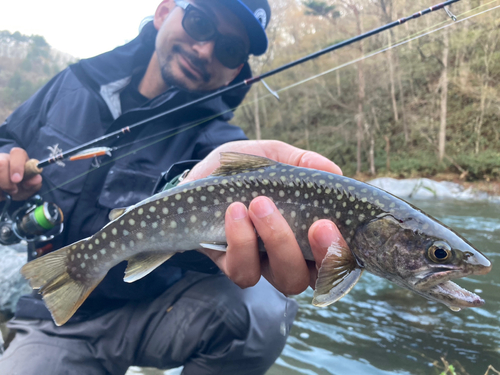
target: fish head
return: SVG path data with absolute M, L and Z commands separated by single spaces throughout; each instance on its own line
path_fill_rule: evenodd
M 360 266 L 364 267 L 369 271 L 392 281 L 428 299 L 443 303 L 456 312 L 465 307 L 473 307 L 480 306 L 485 303 L 479 296 L 462 288 L 450 280 L 472 275 L 482 275 L 488 273 L 491 269 L 491 262 L 480 252 L 464 239 L 443 224 L 421 212 L 412 217 L 400 218 L 387 214 L 377 218 L 361 226 L 357 231 L 353 239 L 352 249 Z

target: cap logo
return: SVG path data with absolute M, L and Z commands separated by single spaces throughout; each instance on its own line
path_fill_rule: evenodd
M 254 12 L 254 15 L 261 24 L 264 29 L 266 28 L 267 15 L 264 9 L 260 8 Z

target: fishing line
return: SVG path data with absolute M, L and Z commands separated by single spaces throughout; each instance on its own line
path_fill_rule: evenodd
M 441 27 L 417 36 L 407 40 L 402 41 L 380 50 L 377 50 L 361 57 L 335 67 L 290 85 L 275 91 L 282 92 L 288 90 L 297 86 L 315 79 L 340 69 L 364 60 L 371 57 L 375 56 L 379 54 L 408 43 L 412 41 L 417 40 L 425 36 L 470 19 L 479 15 L 481 15 L 493 10 L 500 8 L 500 5 L 489 9 L 479 13 L 473 15 L 463 19 L 458 20 Z M 260 98 L 256 100 L 258 101 L 267 98 L 271 96 L 271 94 L 267 94 Z M 256 101 L 249 103 L 250 105 Z
M 45 194 L 49 193 L 59 188 L 88 174 L 101 167 L 109 164 L 169 138 L 214 119 L 227 113 L 232 112 L 238 108 L 235 107 L 222 112 L 189 125 L 182 125 L 172 129 L 168 129 L 163 132 L 146 137 L 129 143 L 125 145 L 119 146 L 119 148 L 145 141 L 145 140 L 156 137 L 161 134 L 178 130 L 175 132 L 124 154 L 102 163 L 100 166 L 92 168 L 45 192 Z M 487 13 L 500 7 L 500 5 L 494 7 L 459 20 L 450 22 L 446 25 L 422 34 L 415 36 L 410 39 L 405 38 L 399 42 L 382 49 L 376 50 L 373 52 L 315 75 L 275 91 L 279 92 L 284 92 L 300 85 L 311 81 L 320 77 L 379 54 L 421 38 L 433 33 L 483 14 Z M 267 94 L 255 100 L 239 105 L 240 107 L 249 106 L 274 95 Z M 480 8 L 499 0 L 494 0 L 490 2 L 460 14 L 460 16 Z M 447 21 L 436 24 L 440 25 Z

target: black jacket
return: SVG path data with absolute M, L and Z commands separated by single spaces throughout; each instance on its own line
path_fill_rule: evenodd
M 64 214 L 65 228 L 64 233 L 51 242 L 56 249 L 92 235 L 107 223 L 109 211 L 114 208 L 130 206 L 151 195 L 160 174 L 178 162 L 202 159 L 215 148 L 226 142 L 246 139 L 242 130 L 227 123 L 233 116 L 231 109 L 240 104 L 248 90 L 243 89 L 167 117 L 153 121 L 132 134 L 128 134 L 106 146 L 120 148 L 111 155 L 100 158 L 101 167 L 91 172 L 93 160 L 65 162 L 65 166 L 51 165 L 43 170 L 43 186 L 40 192 L 44 199 L 60 206 Z M 25 149 L 30 157 L 41 160 L 49 157 L 55 149 L 66 150 L 196 98 L 197 96 L 174 88 L 149 101 L 141 107 L 121 114 L 119 95 L 136 71 L 144 71 L 153 53 L 156 31 L 150 22 L 133 41 L 110 52 L 74 64 L 60 73 L 13 113 L 0 127 L 0 152 L 8 152 L 15 146 Z M 141 280 L 129 285 L 123 282 L 124 263 L 113 268 L 76 314 L 72 321 L 87 319 L 124 304 L 129 301 L 156 297 L 182 276 L 182 270 L 168 262 Z M 34 295 L 21 298 L 16 313 L 17 317 L 50 319 L 49 314 L 39 297 Z M 249 66 L 245 67 L 235 81 L 249 78 L 251 74 Z M 205 264 L 194 251 L 186 260 Z M 185 127 L 204 119 L 209 119 L 194 127 Z M 206 263 L 213 271 L 213 264 Z

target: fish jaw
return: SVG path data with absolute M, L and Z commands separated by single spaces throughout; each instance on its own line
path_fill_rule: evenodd
M 428 299 L 436 301 L 444 304 L 454 311 L 458 311 L 463 308 L 477 307 L 482 306 L 485 302 L 484 300 L 474 293 L 470 292 L 451 281 L 447 281 L 436 285 L 426 291 L 422 295 Z

